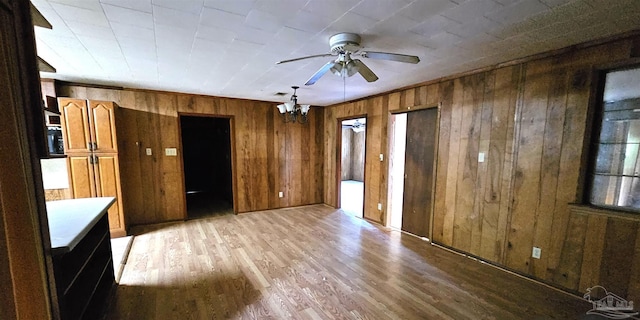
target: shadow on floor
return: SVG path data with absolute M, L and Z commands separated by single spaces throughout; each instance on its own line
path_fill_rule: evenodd
M 145 272 L 131 269 L 126 282 L 135 284 L 122 284 L 117 287 L 114 298 L 105 319 L 218 319 L 241 318 L 274 318 L 267 310 L 261 310 L 261 303 L 255 303 L 261 299 L 261 292 L 255 288 L 242 271 L 228 272 L 215 272 L 191 274 L 183 269 L 175 271 L 175 282 L 158 285 L 145 285 L 143 281 L 134 281 L 145 278 Z M 157 272 L 168 272 L 164 269 Z
M 187 202 L 187 215 L 189 220 L 194 219 L 206 218 L 233 214 L 233 204 L 227 200 L 213 192 L 200 191 L 188 192 L 186 196 Z

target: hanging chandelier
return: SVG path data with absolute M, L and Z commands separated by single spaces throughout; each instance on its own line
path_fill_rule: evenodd
M 282 104 L 277 105 L 278 110 L 283 117 L 285 123 L 290 122 L 298 122 L 303 124 L 308 122 L 307 115 L 311 105 L 298 105 L 296 91 L 300 87 L 296 86 L 292 86 L 294 92 L 289 101 Z

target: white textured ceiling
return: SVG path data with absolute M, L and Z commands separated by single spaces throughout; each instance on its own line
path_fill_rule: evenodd
M 42 73 L 42 77 L 78 82 L 280 102 L 288 100 L 294 85 L 302 86 L 298 91 L 299 103 L 323 106 L 367 96 L 461 72 L 640 28 L 640 0 L 308 0 L 32 0 L 34 4 L 53 26 L 53 30 L 36 28 L 38 54 L 57 69 L 56 74 Z M 276 61 L 329 52 L 328 37 L 339 32 L 353 32 L 362 35 L 362 46 L 368 50 L 417 55 L 422 61 L 417 65 L 369 59 L 362 59 L 381 79 L 369 84 L 358 75 L 345 79 L 328 73 L 311 87 L 302 84 L 330 58 L 318 58 L 278 65 Z M 286 92 L 287 96 L 276 96 L 275 92 Z

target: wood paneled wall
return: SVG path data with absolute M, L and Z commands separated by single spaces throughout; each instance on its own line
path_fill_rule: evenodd
M 384 224 L 386 219 L 382 211 L 378 211 L 377 204 L 387 192 L 386 185 L 387 174 L 385 164 L 378 160 L 379 154 L 386 150 L 387 142 L 386 130 L 388 121 L 388 114 L 387 110 L 388 97 L 382 96 L 374 98 L 347 103 L 325 108 L 324 113 L 324 173 L 326 177 L 323 181 L 325 203 L 334 207 L 338 206 L 337 184 L 341 177 L 337 175 L 341 159 L 339 158 L 338 145 L 336 139 L 339 135 L 337 130 L 342 130 L 341 119 L 350 118 L 355 118 L 359 116 L 366 116 L 367 120 L 365 161 L 364 210 L 364 218 Z
M 179 114 L 199 114 L 231 117 L 235 157 L 234 167 L 236 192 L 235 207 L 238 212 L 244 212 L 320 203 L 323 198 L 323 159 L 319 155 L 323 155 L 323 108 L 312 108 L 309 114 L 309 123 L 304 125 L 283 122 L 275 107 L 275 103 L 154 91 L 106 89 L 72 85 L 61 85 L 57 96 L 114 101 L 120 106 L 117 119 L 121 166 L 124 212 L 129 225 L 154 223 L 185 218 L 184 187 L 180 148 Z M 178 157 L 164 155 L 164 148 L 178 148 Z M 152 148 L 152 157 L 145 154 L 145 148 Z M 285 193 L 283 198 L 278 197 L 279 190 Z
M 43 156 L 46 143 L 43 127 L 34 33 L 31 18 L 29 1 L 14 1 L 0 0 L 0 94 L 0 106 L 2 113 L 0 120 L 0 138 L 3 144 L 0 156 L 0 319 L 52 319 L 52 306 L 56 303 L 55 288 L 51 291 L 51 263 L 49 235 L 39 157 Z
M 351 179 L 358 181 L 364 181 L 364 174 L 365 154 L 366 132 L 354 132 L 352 137 L 351 152 L 351 162 L 352 174 Z
M 64 189 L 44 189 L 45 199 L 47 201 L 62 200 L 67 199 L 71 199 L 70 190 L 71 189 L 66 188 Z
M 597 285 L 605 287 L 608 291 L 613 292 L 632 301 L 640 301 L 640 218 L 628 215 L 612 216 L 608 211 L 582 206 L 576 206 L 570 205 L 570 213 L 566 237 L 562 249 L 563 254 L 560 261 L 553 281 L 565 287 L 582 292 L 587 288 Z
M 353 130 L 346 128 L 342 128 L 341 139 L 341 166 L 340 170 L 341 174 L 341 180 L 351 180 L 353 175 L 352 168 L 352 161 L 351 157 L 353 137 Z
M 341 172 L 342 180 L 347 180 L 364 181 L 365 140 L 366 132 L 355 132 L 350 128 L 342 128 L 342 165 Z
M 365 183 L 365 218 L 385 224 L 387 219 L 386 214 L 377 210 L 376 205 L 387 201 L 387 165 L 377 159 L 380 152 L 387 156 L 388 118 L 390 112 L 408 111 L 440 105 L 440 115 L 432 241 L 476 256 L 520 273 L 571 291 L 583 292 L 594 283 L 583 278 L 588 271 L 568 273 L 572 266 L 580 266 L 583 242 L 571 240 L 579 237 L 574 229 L 588 227 L 588 219 L 572 218 L 568 204 L 581 201 L 583 186 L 581 170 L 586 164 L 585 134 L 589 132 L 588 113 L 596 69 L 615 63 L 627 63 L 637 56 L 640 37 L 636 36 L 573 49 L 554 55 L 456 77 L 452 77 L 387 94 L 332 106 L 325 109 L 325 189 L 325 203 L 335 205 L 335 139 L 335 126 L 338 118 L 367 113 L 371 121 L 367 123 L 367 155 Z M 607 263 L 608 273 L 613 276 L 633 266 Z M 625 255 L 625 250 L 615 251 L 614 245 L 606 244 L 610 256 Z M 533 246 L 543 249 L 541 259 L 530 258 Z M 605 236 L 593 241 L 601 246 L 612 239 Z M 590 254 L 588 259 L 602 262 L 604 255 Z M 607 223 L 607 232 L 619 229 L 621 222 L 614 227 Z M 638 275 L 634 274 L 621 281 L 637 281 Z M 485 153 L 485 162 L 478 162 L 479 153 Z M 616 294 L 633 293 L 634 288 Z M 629 245 L 637 249 L 637 242 Z

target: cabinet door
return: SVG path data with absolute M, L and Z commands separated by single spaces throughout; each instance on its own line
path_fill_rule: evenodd
M 120 231 L 124 236 L 124 218 L 122 212 L 122 206 L 118 158 L 116 154 L 96 154 L 97 162 L 95 165 L 95 171 L 97 191 L 97 196 L 102 197 L 115 197 L 116 201 L 111 207 L 108 212 L 110 229 L 116 237 Z
M 91 138 L 95 145 L 94 153 L 113 153 L 117 152 L 117 145 L 115 121 L 115 106 L 113 102 L 101 101 L 89 101 L 89 106 L 91 129 Z
M 91 161 L 91 155 L 70 155 L 67 157 L 68 165 L 68 171 L 72 198 L 88 198 L 97 196 L 94 180 L 94 167 Z
M 89 143 L 91 142 L 89 124 L 87 110 L 87 105 L 85 100 L 65 98 L 59 98 L 59 105 L 61 113 L 63 139 L 65 153 L 89 152 Z

